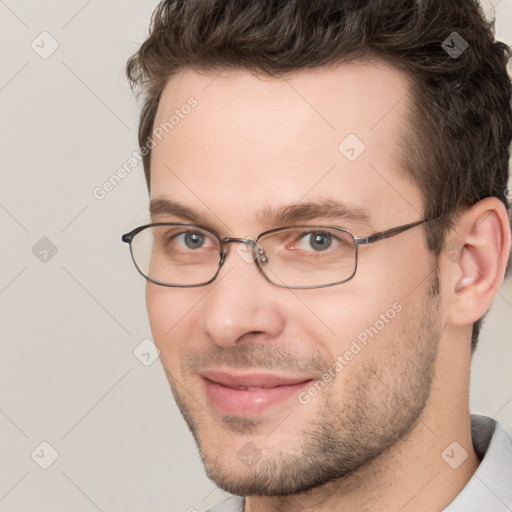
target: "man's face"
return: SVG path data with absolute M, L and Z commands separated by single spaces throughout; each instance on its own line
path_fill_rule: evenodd
M 380 455 L 410 431 L 428 399 L 442 323 L 439 298 L 435 290 L 434 259 L 427 250 L 423 229 L 418 227 L 392 238 L 359 248 L 358 268 L 353 280 L 327 288 L 292 290 L 276 286 L 265 279 L 239 243 L 230 244 L 228 257 L 215 282 L 203 287 L 181 289 L 147 284 L 147 303 L 153 335 L 178 405 L 197 441 L 208 475 L 224 489 L 239 495 L 298 493 L 351 473 Z M 400 73 L 383 64 L 354 63 L 327 70 L 301 72 L 286 80 L 254 76 L 246 72 L 224 72 L 217 77 L 186 70 L 172 77 L 165 88 L 156 117 L 155 128 L 176 113 L 187 111 L 152 152 L 151 199 L 164 199 L 195 212 L 193 219 L 178 208 L 160 209 L 152 221 L 195 222 L 216 231 L 223 237 L 257 237 L 261 232 L 284 225 L 274 223 L 282 209 L 308 204 L 294 217 L 288 217 L 286 224 L 339 225 L 360 236 L 423 219 L 420 191 L 407 176 L 400 161 L 401 131 L 407 127 L 408 83 Z M 328 201 L 345 206 L 346 215 L 317 207 Z M 197 101 L 196 108 L 179 110 L 192 95 Z M 366 211 L 367 220 L 350 213 Z

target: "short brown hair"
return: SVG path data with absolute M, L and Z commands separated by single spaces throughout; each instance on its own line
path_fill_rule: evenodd
M 127 63 L 127 75 L 131 85 L 144 98 L 139 127 L 139 144 L 143 149 L 151 135 L 160 97 L 167 81 L 174 73 L 186 67 L 206 71 L 228 68 L 243 69 L 279 77 L 297 70 L 317 68 L 356 59 L 381 58 L 409 76 L 414 109 L 402 152 L 405 167 L 422 191 L 425 217 L 443 216 L 432 228 L 426 227 L 429 247 L 437 256 L 442 251 L 445 233 L 457 214 L 485 197 L 497 197 L 508 207 L 509 150 L 512 136 L 511 85 L 507 70 L 511 50 L 504 43 L 495 41 L 493 23 L 486 20 L 478 2 L 470 0 L 220 0 L 163 0 L 153 12 L 149 37 Z M 149 189 L 151 153 L 146 151 L 143 162 Z M 476 345 L 481 322 L 477 321 L 473 329 L 473 351 Z M 454 54 L 449 52 L 450 48 L 465 50 Z

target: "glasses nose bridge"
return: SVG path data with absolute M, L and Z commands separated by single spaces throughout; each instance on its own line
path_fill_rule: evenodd
M 238 243 L 248 245 L 250 248 L 252 256 L 253 257 L 249 258 L 257 264 L 259 260 L 260 261 L 265 264 L 266 260 L 265 253 L 256 240 L 252 238 L 240 238 L 228 237 L 221 240 L 221 250 L 223 263 L 227 256 L 227 245 L 233 243 Z M 239 253 L 240 256 L 244 259 L 243 255 Z
M 225 254 L 227 245 L 233 243 L 240 243 L 248 245 L 251 249 L 254 255 L 256 254 L 256 250 L 257 244 L 256 240 L 249 238 L 241 238 L 228 237 L 221 239 L 221 250 Z

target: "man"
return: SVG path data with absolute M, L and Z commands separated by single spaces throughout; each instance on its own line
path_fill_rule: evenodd
M 380 1 L 311 0 L 167 0 L 155 10 L 150 36 L 128 63 L 128 79 L 145 94 L 139 136 L 151 201 L 151 223 L 125 235 L 138 269 L 148 280 L 146 297 L 152 331 L 175 398 L 196 441 L 209 478 L 234 495 L 212 511 L 493 511 L 512 511 L 512 447 L 503 427 L 489 418 L 469 415 L 468 396 L 470 365 L 481 322 L 504 278 L 510 249 L 510 225 L 507 213 L 508 150 L 512 135 L 507 46 L 494 41 L 492 29 L 473 0 Z

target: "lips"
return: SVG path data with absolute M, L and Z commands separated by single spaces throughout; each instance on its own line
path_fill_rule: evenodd
M 280 375 L 265 373 L 229 372 L 222 370 L 207 370 L 200 372 L 203 381 L 206 398 L 214 408 L 225 414 L 241 416 L 252 416 L 261 414 L 271 408 L 295 396 L 312 381 L 311 377 L 301 376 Z

